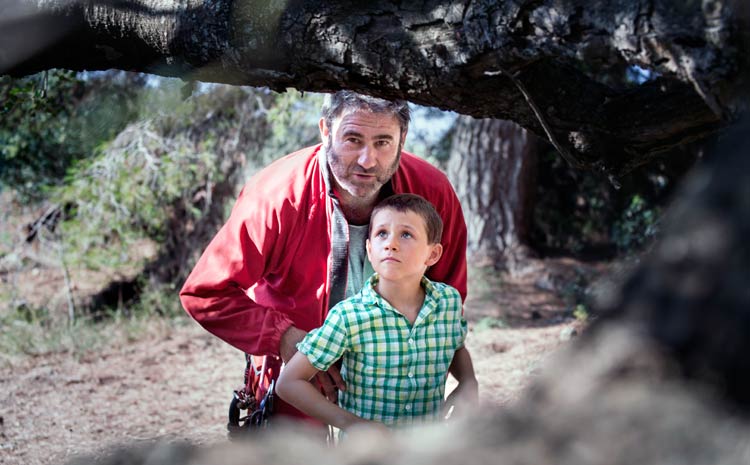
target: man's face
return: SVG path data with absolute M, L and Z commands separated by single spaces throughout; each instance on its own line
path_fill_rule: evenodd
M 402 144 L 406 134 L 401 134 L 399 123 L 395 115 L 379 114 L 366 111 L 355 111 L 346 113 L 334 120 L 330 129 L 322 118 L 320 124 L 321 137 L 326 150 L 329 165 L 337 186 L 347 194 L 362 200 L 370 200 L 376 197 L 380 189 L 391 177 L 398 167 Z

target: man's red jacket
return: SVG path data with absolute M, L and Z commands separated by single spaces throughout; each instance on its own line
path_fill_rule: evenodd
M 332 241 L 334 210 L 333 192 L 326 188 L 328 172 L 323 149 L 319 145 L 298 151 L 276 161 L 253 177 L 244 187 L 227 221 L 210 243 L 187 279 L 180 293 L 181 302 L 188 313 L 208 331 L 246 353 L 258 355 L 278 355 L 280 338 L 290 325 L 308 331 L 321 325 L 328 311 L 331 288 L 331 268 L 334 264 Z M 458 199 L 446 176 L 427 162 L 403 151 L 399 167 L 391 180 L 393 193 L 417 193 L 434 204 L 444 222 L 443 244 L 444 252 L 440 260 L 426 274 L 431 280 L 448 283 L 466 297 L 466 226 Z

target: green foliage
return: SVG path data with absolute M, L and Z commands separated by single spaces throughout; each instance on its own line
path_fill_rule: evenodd
M 615 189 L 607 179 L 597 173 L 573 170 L 552 149 L 541 154 L 532 230 L 532 241 L 535 248 L 543 253 L 553 254 L 563 252 L 585 257 L 610 258 L 618 254 L 637 252 L 651 242 L 658 231 L 659 218 L 674 186 L 696 159 L 696 154 L 686 151 L 678 158 L 685 161 L 683 165 L 670 170 L 663 163 L 657 162 L 639 168 L 621 180 L 621 189 Z
M 481 301 L 485 300 L 489 301 L 493 301 L 498 288 L 503 284 L 503 276 L 490 266 L 475 266 L 469 265 L 468 272 L 468 292 L 472 297 Z
M 154 316 L 173 318 L 178 318 L 186 315 L 181 305 L 179 298 L 179 287 L 178 283 L 155 283 L 150 285 L 147 283 L 143 283 L 143 292 L 140 293 L 139 297 L 132 310 L 134 314 L 145 317 Z
M 320 117 L 320 111 L 323 100 L 323 94 L 303 93 L 293 89 L 289 89 L 284 94 L 277 94 L 272 106 L 266 110 L 266 118 L 271 127 L 271 137 L 266 142 L 261 155 L 261 163 L 259 167 L 282 156 L 319 142 L 318 122 Z
M 271 92 L 227 86 L 204 86 L 191 97 L 183 100 L 180 83 L 148 78 L 148 84 L 138 87 L 130 104 L 146 117 L 88 141 L 96 140 L 87 155 L 70 157 L 63 176 L 56 172 L 41 194 L 48 197 L 47 203 L 59 204 L 63 214 L 50 242 L 41 247 L 62 246 L 65 260 L 73 273 L 73 281 L 85 279 L 87 292 L 94 293 L 107 284 L 108 279 L 128 281 L 138 276 L 138 298 L 132 302 L 118 303 L 116 308 L 96 308 L 92 314 L 78 313 L 74 324 L 67 321 L 67 314 L 57 307 L 27 308 L 14 288 L 5 291 L 18 308 L 0 308 L 0 349 L 9 353 L 42 353 L 55 350 L 82 351 L 108 342 L 96 339 L 103 329 L 86 330 L 87 326 L 108 327 L 112 324 L 125 340 L 137 336 L 153 317 L 185 319 L 178 298 L 179 282 L 162 282 L 176 275 L 162 272 L 164 266 L 183 266 L 180 257 L 199 252 L 204 243 L 203 236 L 189 237 L 189 232 L 211 233 L 211 228 L 228 198 L 231 204 L 243 159 L 255 164 L 268 135 L 265 114 L 274 108 Z M 301 111 L 293 117 L 283 117 L 278 109 L 279 118 L 289 125 L 300 125 Z M 56 128 L 67 136 L 60 144 L 72 143 L 71 124 Z M 298 142 L 288 132 L 277 137 L 299 149 Z M 76 304 L 86 306 L 89 295 L 78 295 Z M 89 89 L 93 76 L 79 77 Z M 40 177 L 29 177 L 30 182 L 37 188 Z M 93 323 L 92 315 L 106 323 Z M 290 100 L 288 108 L 299 108 Z M 27 167 L 33 172 L 36 165 Z
M 573 311 L 573 315 L 578 321 L 582 322 L 586 322 L 589 318 L 589 313 L 586 305 L 582 304 L 577 304 Z
M 589 300 L 591 290 L 590 281 L 591 275 L 583 268 L 575 267 L 575 274 L 571 279 L 567 280 L 560 290 L 560 296 L 568 309 L 572 309 L 573 317 L 584 320 L 588 318 L 587 303 Z
M 90 352 L 129 343 L 142 338 L 149 334 L 165 334 L 175 327 L 184 325 L 187 319 L 182 316 L 175 318 L 158 318 L 138 313 L 125 318 L 122 313 L 114 313 L 112 318 L 96 322 L 82 318 L 71 324 L 51 324 L 49 319 L 28 321 L 10 316 L 0 317 L 0 363 L 8 364 L 25 355 L 42 355 L 47 353 L 66 352 L 78 357 Z
M 507 328 L 508 326 L 506 322 L 499 318 L 489 317 L 482 317 L 474 326 L 474 330 L 478 332 L 485 331 L 490 329 Z
M 534 228 L 533 233 L 535 241 L 542 248 L 568 251 L 575 254 L 581 253 L 588 244 L 607 243 L 608 228 L 612 218 L 613 197 L 617 194 L 606 182 L 589 173 L 566 172 L 567 166 L 555 152 L 546 152 L 542 157 L 540 164 L 540 177 L 537 189 L 537 204 L 534 210 Z M 547 174 L 545 167 L 551 165 L 552 174 Z
M 662 213 L 658 207 L 649 207 L 647 200 L 637 194 L 631 197 L 631 201 L 627 208 L 624 210 L 620 219 L 614 223 L 612 230 L 612 239 L 620 251 L 624 252 L 641 249 L 652 241 L 659 231 L 659 219 Z
M 224 204 L 234 202 L 235 183 L 240 177 L 240 164 L 247 159 L 254 164 L 269 131 L 260 110 L 274 101 L 262 91 L 226 86 L 211 86 L 185 100 L 173 99 L 181 91 L 177 86 L 168 85 L 148 92 L 157 92 L 153 100 L 178 102 L 168 111 L 155 112 L 154 117 L 131 124 L 110 143 L 101 145 L 94 158 L 80 162 L 68 173 L 65 186 L 56 189 L 55 199 L 66 208 L 60 228 L 67 262 L 73 267 L 107 271 L 110 275 L 133 276 L 149 265 L 147 272 L 152 274 L 138 286 L 143 307 L 156 308 L 159 314 L 174 314 L 178 302 L 175 290 L 171 291 L 174 304 L 169 305 L 161 298 L 162 286 L 174 286 L 173 279 L 183 280 L 182 271 L 189 264 L 186 257 L 200 252 L 207 238 L 190 235 L 192 231 L 212 234 L 211 226 L 223 220 Z
M 69 172 L 66 185 L 60 188 L 56 197 L 64 204 L 73 206 L 62 224 L 62 234 L 73 263 L 91 268 L 131 266 L 138 257 L 132 253 L 138 251 L 137 245 L 143 238 L 159 242 L 164 239 L 175 203 L 180 199 L 188 203 L 195 186 L 215 178 L 218 165 L 215 152 L 210 150 L 212 138 L 207 137 L 201 146 L 202 150 L 195 152 L 193 143 L 184 134 L 169 138 L 160 137 L 162 130 L 155 121 L 145 121 L 131 126 L 95 158 L 79 164 Z M 201 210 L 189 209 L 194 219 L 200 218 Z
M 145 81 L 142 76 L 119 73 L 117 78 L 92 77 L 85 80 L 70 71 L 55 70 L 16 80 L 6 76 L 0 78 L 0 185 L 12 188 L 25 198 L 31 200 L 40 200 L 51 186 L 59 185 L 71 165 L 92 155 L 95 147 L 109 140 L 136 116 L 138 107 L 135 94 Z

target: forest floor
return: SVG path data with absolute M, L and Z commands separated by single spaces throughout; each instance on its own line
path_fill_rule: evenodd
M 211 444 L 226 441 L 226 413 L 232 390 L 241 386 L 244 366 L 243 354 L 209 334 L 186 317 L 177 322 L 157 324 L 135 341 L 84 354 L 54 353 L 16 358 L 0 367 L 0 463 L 11 465 L 60 464 L 79 454 L 96 454 L 117 445 L 156 440 L 187 440 L 194 443 Z M 470 277 L 470 295 L 465 308 L 470 330 L 467 344 L 472 354 L 479 383 L 481 404 L 501 408 L 518 397 L 546 359 L 586 325 L 573 316 L 572 296 L 584 280 L 601 273 L 604 265 L 587 264 L 570 259 L 558 258 L 531 261 L 523 273 L 516 276 L 474 272 Z

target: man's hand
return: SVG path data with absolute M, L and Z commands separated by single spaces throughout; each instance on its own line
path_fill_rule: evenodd
M 327 399 L 333 403 L 337 403 L 338 397 L 338 390 L 346 391 L 346 387 L 339 370 L 338 366 L 332 365 L 327 372 L 318 372 L 314 379 L 313 384 L 317 385 L 322 391 Z M 291 325 L 282 335 L 280 342 L 280 355 L 285 364 L 289 361 L 297 351 L 296 345 L 306 336 L 306 332 Z
M 315 378 L 316 383 L 323 392 L 325 397 L 330 401 L 337 404 L 338 396 L 338 390 L 346 391 L 346 387 L 339 370 L 338 366 L 334 364 L 325 372 L 318 372 Z

